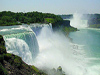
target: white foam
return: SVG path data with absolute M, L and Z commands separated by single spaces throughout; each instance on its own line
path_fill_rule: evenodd
M 6 48 L 8 53 L 12 53 L 17 55 L 21 57 L 22 57 L 22 58 L 27 64 L 31 59 L 32 61 L 32 56 L 30 51 L 29 48 L 29 47 L 25 41 L 21 39 L 13 38 L 9 38 L 7 39 L 6 40 Z

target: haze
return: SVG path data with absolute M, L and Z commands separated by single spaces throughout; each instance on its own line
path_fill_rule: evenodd
M 100 0 L 0 0 L 0 11 L 6 11 L 21 12 L 26 12 L 37 11 L 45 13 L 49 13 L 60 14 L 72 14 L 76 12 L 83 13 L 89 13 L 91 14 L 96 13 L 100 13 Z

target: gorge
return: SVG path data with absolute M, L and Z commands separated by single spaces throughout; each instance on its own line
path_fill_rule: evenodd
M 48 74 L 52 75 L 51 71 L 50 70 L 54 68 L 59 68 L 57 67 L 61 66 L 64 72 L 63 73 L 67 75 L 98 75 L 100 74 L 99 69 L 100 71 L 100 63 L 99 65 L 100 59 L 100 46 L 99 48 L 100 42 L 99 44 L 100 38 L 100 33 L 99 29 L 96 29 L 88 28 L 86 24 L 88 23 L 86 22 L 78 22 L 82 20 L 80 18 L 77 14 L 77 17 L 75 16 L 71 22 L 71 26 L 74 26 L 78 28 L 80 30 L 78 31 L 69 33 L 69 37 L 73 39 L 71 40 L 69 40 L 69 38 L 61 32 L 59 30 L 54 32 L 52 29 L 52 24 L 41 24 L 25 25 L 1 27 L 0 32 L 1 36 L 2 34 L 5 41 L 6 47 L 8 53 L 12 53 L 21 57 L 23 61 L 30 65 L 34 65 L 41 70 L 42 70 Z M 78 17 L 78 19 L 76 18 Z M 84 26 L 81 26 L 82 25 Z

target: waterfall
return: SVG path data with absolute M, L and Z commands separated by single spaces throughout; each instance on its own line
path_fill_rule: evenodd
M 39 36 L 37 36 L 38 41 L 39 45 L 39 47 L 40 51 L 38 55 L 34 61 L 34 65 L 40 69 L 45 70 L 49 73 L 49 70 L 55 68 L 55 69 L 59 67 L 57 66 L 61 66 L 63 70 L 66 74 L 67 75 L 85 75 L 87 71 L 86 70 L 87 62 L 88 62 L 85 58 L 85 50 L 82 48 L 84 47 L 76 44 L 72 44 L 65 35 L 60 32 L 53 32 L 51 28 L 49 27 L 43 27 Z
M 71 27 L 72 26 L 76 28 L 84 28 L 88 27 L 88 20 L 83 19 L 84 17 L 87 18 L 81 14 L 75 13 L 74 15 L 73 13 L 73 18 L 71 19 L 70 20 Z
M 21 57 L 22 57 L 23 60 L 28 64 L 32 64 L 32 62 L 35 58 L 39 52 L 39 48 L 37 40 L 35 33 L 31 30 L 32 31 L 29 31 L 29 27 L 25 28 L 20 27 L 22 28 L 14 28 L 14 27 L 10 29 L 2 29 L 0 33 L 3 34 L 3 37 L 5 41 L 6 47 L 7 52 L 10 53 L 17 55 Z
M 70 42 L 70 41 L 65 35 L 60 32 L 53 32 L 52 29 L 52 25 L 50 24 L 34 24 L 36 25 L 24 26 L 19 26 L 17 27 L 13 26 L 10 28 L 5 27 L 1 29 L 0 30 L 0 34 L 3 35 L 5 41 L 6 47 L 8 53 L 12 53 L 21 57 L 27 64 L 34 65 L 40 69 L 42 70 L 46 70 L 48 73 L 49 75 L 50 70 L 54 68 L 58 68 L 58 66 L 61 66 L 66 75 L 98 75 L 99 71 L 99 65 L 96 65 L 92 66 L 88 64 L 91 63 L 92 63 L 92 59 L 89 59 L 88 54 L 89 54 L 87 50 L 85 50 L 85 44 L 82 45 L 80 44 Z M 75 37 L 80 35 L 78 34 L 74 32 L 71 34 L 74 34 L 77 36 L 72 36 L 74 39 L 78 39 L 77 40 L 74 41 L 83 42 Z M 83 40 L 85 39 L 80 38 Z M 78 20 L 80 20 L 79 18 Z M 80 34 L 82 34 L 81 32 Z

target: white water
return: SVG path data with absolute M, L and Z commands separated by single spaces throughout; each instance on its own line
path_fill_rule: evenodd
M 55 33 L 51 31 L 53 30 L 49 29 L 51 28 L 45 27 L 43 28 L 42 29 L 41 34 L 37 37 L 39 45 L 40 51 L 40 52 L 36 58 L 34 62 L 34 65 L 41 69 L 47 70 L 47 71 L 53 68 L 58 68 L 58 66 L 61 66 L 65 72 L 66 74 L 71 75 L 82 75 L 86 74 L 86 68 L 87 64 L 85 63 L 89 62 L 85 59 L 85 52 L 82 48 L 82 46 L 71 44 L 69 40 L 68 39 L 67 37 L 60 33 Z M 76 48 L 79 47 L 78 49 Z
M 43 69 L 47 71 L 53 68 L 56 68 L 56 70 L 58 66 L 61 66 L 64 72 L 68 75 L 100 75 L 100 65 L 98 64 L 96 64 L 92 61 L 98 61 L 100 60 L 99 58 L 97 59 L 98 58 L 89 57 L 89 54 L 92 53 L 88 51 L 90 50 L 84 48 L 85 44 L 83 45 L 75 44 L 70 42 L 64 35 L 60 33 L 56 33 L 52 32 L 53 31 L 49 28 L 45 27 L 43 28 L 42 29 L 41 34 L 37 37 L 40 49 L 40 52 L 36 58 L 34 62 L 34 65 L 43 70 Z M 81 20 L 82 16 L 83 15 L 74 14 L 74 18 L 71 20 L 71 24 L 72 26 L 80 29 L 87 28 L 88 24 L 87 25 L 87 21 L 85 21 Z M 84 39 L 82 40 L 85 42 L 87 42 Z M 76 33 L 77 35 L 75 36 L 78 36 L 77 31 Z M 89 34 L 87 31 L 87 35 Z M 76 40 L 79 41 L 81 40 Z M 75 38 L 74 36 L 73 38 Z
M 80 28 L 84 28 L 88 27 L 88 24 L 87 20 L 84 20 L 81 18 L 85 17 L 83 15 L 78 13 L 74 13 L 73 16 L 73 17 L 70 21 L 70 25 L 74 27 L 79 29 Z
M 22 58 L 25 62 L 29 64 L 34 64 L 32 63 L 35 58 L 37 55 L 39 51 L 38 43 L 35 35 L 33 32 L 25 32 L 23 33 L 19 33 L 15 34 L 5 35 L 3 36 L 5 41 L 6 47 L 8 53 L 12 53 L 21 57 L 22 57 Z
M 76 13 L 73 15 L 73 19 L 69 20 L 71 21 L 71 26 L 75 27 L 79 29 L 80 29 L 80 31 L 73 33 L 75 32 L 71 33 L 72 36 L 71 37 L 74 41 L 75 43 L 82 44 L 86 47 L 88 48 L 84 48 L 87 54 L 86 60 L 88 60 L 87 64 L 86 62 L 87 66 L 85 66 L 86 68 L 86 74 L 82 74 L 85 75 L 100 75 L 100 64 L 97 63 L 100 62 L 100 56 L 98 54 L 98 50 L 99 52 L 98 47 L 100 49 L 98 45 L 99 44 L 100 45 L 98 42 L 99 41 L 98 37 L 98 36 L 95 35 L 99 34 L 96 29 L 93 31 L 90 29 L 91 30 L 87 29 L 88 25 L 87 20 L 84 20 L 81 18 L 85 17 L 81 14 Z M 95 55 L 95 54 L 99 57 L 89 56 L 90 55 Z M 98 41 L 96 41 L 97 39 Z M 94 44 L 93 42 L 94 40 Z M 93 43 L 93 47 L 92 45 Z
M 61 66 L 63 70 L 68 75 L 100 75 L 100 67 L 99 65 L 89 66 L 90 60 L 90 59 L 91 58 L 87 57 L 87 53 L 88 54 L 86 50 L 84 50 L 84 45 L 80 45 L 76 44 L 70 42 L 66 36 L 59 32 L 58 33 L 54 33 L 51 28 L 52 27 L 46 26 L 44 26 L 41 31 L 40 35 L 37 36 L 37 40 L 35 34 L 32 32 L 28 32 L 20 33 L 16 34 L 4 35 L 4 40 L 5 38 L 6 44 L 7 52 L 12 53 L 13 53 L 20 56 L 26 63 L 36 65 L 34 66 L 38 67 L 38 68 L 43 70 L 43 69 L 48 71 L 49 70 L 53 68 L 58 68 L 58 66 Z M 38 50 L 38 46 L 39 44 L 39 52 Z M 84 26 L 83 27 L 84 29 Z M 38 40 L 38 43 L 37 42 Z
M 13 38 L 7 38 L 6 41 L 6 48 L 8 53 L 12 53 L 17 55 L 21 57 L 22 57 L 23 60 L 27 63 L 29 63 L 29 61 L 32 61 L 32 54 L 30 50 L 29 51 L 29 47 L 25 41 L 21 39 Z

